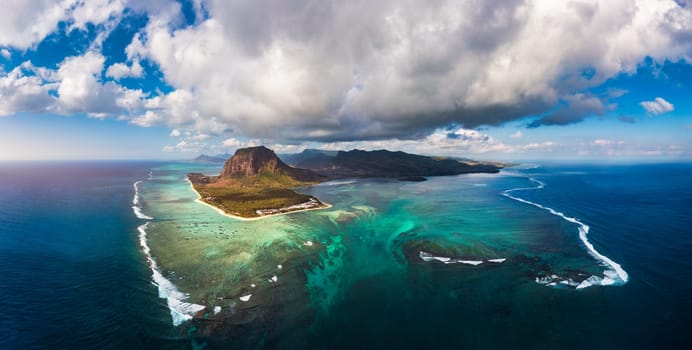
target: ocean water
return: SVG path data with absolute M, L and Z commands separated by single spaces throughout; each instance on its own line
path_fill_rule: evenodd
M 297 213 L 251 221 L 233 220 L 198 202 L 184 174 L 193 171 L 217 173 L 220 166 L 185 163 L 74 163 L 0 164 L 0 348 L 380 348 L 585 348 L 682 349 L 692 347 L 692 337 L 687 330 L 692 322 L 692 164 L 608 165 L 547 165 L 508 168 L 500 174 L 479 174 L 431 178 L 422 184 L 378 179 L 335 181 L 299 189 L 333 205 L 330 209 Z
M 190 342 L 173 329 L 166 306 L 159 298 L 138 244 L 136 227 L 139 222 L 131 208 L 133 182 L 145 176 L 154 163 L 126 162 L 45 163 L 0 163 L 0 349 L 62 349 L 189 348 Z

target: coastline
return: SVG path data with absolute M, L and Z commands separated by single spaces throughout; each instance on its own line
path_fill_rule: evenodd
M 185 180 L 189 183 L 190 187 L 193 191 L 198 197 L 195 202 L 203 204 L 215 210 L 220 214 L 236 220 L 247 221 L 254 221 L 276 216 L 285 215 L 294 213 L 301 212 L 316 210 L 327 209 L 332 208 L 332 205 L 328 203 L 320 201 L 324 206 L 315 208 L 311 208 L 296 210 L 280 213 L 266 215 L 262 215 L 257 217 L 248 218 L 234 215 L 226 212 L 221 209 L 210 204 L 202 200 L 202 196 L 194 187 L 192 183 L 186 175 Z

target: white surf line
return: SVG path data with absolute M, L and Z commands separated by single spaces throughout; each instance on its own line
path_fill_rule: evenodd
M 145 255 L 149 266 L 152 272 L 152 284 L 158 287 L 159 298 L 166 300 L 171 316 L 173 325 L 177 326 L 191 319 L 198 312 L 206 308 L 206 306 L 183 301 L 189 297 L 189 294 L 181 292 L 177 288 L 170 280 L 166 279 L 160 271 L 155 260 L 154 260 L 147 242 L 147 234 L 146 230 L 150 222 L 148 221 L 138 227 L 139 235 L 139 241 L 142 251 Z M 138 185 L 143 181 L 137 181 L 134 185 L 135 192 L 133 200 L 133 209 L 136 216 L 141 219 L 153 220 L 153 218 L 143 214 L 137 204 L 139 204 L 139 196 Z
M 159 270 L 157 264 L 150 253 L 150 249 L 147 242 L 146 232 L 149 222 L 138 227 L 140 245 L 147 259 L 149 266 L 152 271 L 152 284 L 158 287 L 159 298 L 166 300 L 171 316 L 173 325 L 177 326 L 193 318 L 193 315 L 206 308 L 206 306 L 183 301 L 189 297 L 189 294 L 179 291 L 175 285 L 169 280 L 165 278 Z
M 133 185 L 135 193 L 132 204 L 136 206 L 139 204 L 139 196 L 138 185 L 143 182 L 140 180 L 141 181 L 136 181 Z
M 458 263 L 472 265 L 476 266 L 482 264 L 484 260 L 472 260 L 454 259 L 449 257 L 439 256 L 434 256 L 433 254 L 423 251 L 419 251 L 419 255 L 420 259 L 426 262 L 437 261 L 441 262 L 445 264 L 456 264 Z M 485 261 L 497 264 L 506 261 L 506 258 L 497 258 L 493 259 L 488 259 Z
M 147 215 L 142 212 L 142 208 L 139 206 L 140 202 L 139 197 L 139 193 L 138 186 L 143 182 L 141 181 L 136 181 L 133 185 L 135 193 L 132 201 L 133 205 L 132 208 L 134 213 L 137 218 L 145 220 L 151 220 L 154 218 Z
M 615 282 L 612 278 L 617 278 L 623 284 L 627 282 L 629 278 L 628 273 L 617 263 L 611 259 L 597 251 L 587 237 L 590 227 L 577 219 L 566 215 L 551 208 L 509 194 L 516 191 L 533 190 L 541 189 L 545 187 L 545 183 L 533 178 L 527 179 L 537 184 L 537 186 L 533 187 L 518 188 L 506 190 L 501 193 L 502 195 L 517 201 L 534 206 L 547 211 L 554 215 L 558 216 L 569 222 L 579 225 L 579 237 L 587 248 L 588 252 L 595 258 L 611 269 L 604 272 L 605 277 L 599 280 L 601 285 L 609 285 Z M 596 283 L 591 283 L 582 287 L 587 287 Z M 592 278 L 591 282 L 596 282 Z M 588 279 L 583 282 L 587 282 Z

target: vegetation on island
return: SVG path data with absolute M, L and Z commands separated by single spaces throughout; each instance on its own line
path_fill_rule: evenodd
M 247 218 L 254 218 L 267 215 L 285 213 L 299 210 L 314 209 L 327 207 L 314 196 L 297 193 L 292 188 L 314 184 L 319 182 L 320 176 L 307 170 L 294 168 L 285 164 L 269 149 L 262 147 L 254 147 L 240 150 L 226 162 L 222 173 L 218 176 L 208 176 L 196 173 L 188 174 L 188 178 L 191 182 L 193 187 L 199 194 L 201 200 L 232 215 Z

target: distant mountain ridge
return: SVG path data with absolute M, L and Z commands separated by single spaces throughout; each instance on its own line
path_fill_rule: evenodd
M 279 157 L 286 162 L 291 165 L 302 168 L 317 169 L 329 167 L 334 157 L 337 155 L 338 151 L 328 151 L 312 149 L 307 149 L 300 153 L 286 154 L 280 154 Z
M 222 153 L 224 154 L 219 154 L 211 156 L 203 154 L 201 154 L 197 157 L 193 159 L 193 161 L 203 163 L 224 163 L 230 156 L 231 158 L 231 154 L 227 153 Z
M 362 177 L 390 177 L 398 178 L 424 176 L 435 176 L 454 175 L 468 173 L 497 173 L 502 168 L 501 164 L 449 158 L 445 157 L 434 157 L 411 154 L 399 151 L 394 152 L 386 150 L 366 151 L 362 150 L 338 151 L 305 150 L 301 153 L 288 155 L 282 155 L 289 163 L 297 167 L 309 169 L 331 178 Z

